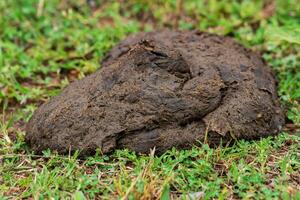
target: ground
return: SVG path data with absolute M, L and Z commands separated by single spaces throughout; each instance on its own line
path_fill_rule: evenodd
M 19 199 L 24 198 L 47 199 L 62 199 L 66 198 L 81 199 L 189 199 L 193 198 L 216 199 L 300 199 L 300 9 L 298 0 L 234 1 L 225 0 L 195 1 L 191 0 L 183 1 L 136 1 L 52 0 L 29 0 L 25 1 L 9 0 L 1 0 L 0 5 L 0 103 L 2 111 L 0 117 L 0 199 Z M 38 106 L 56 94 L 71 81 L 81 78 L 101 67 L 99 63 L 107 51 L 116 43 L 131 33 L 163 28 L 196 29 L 233 37 L 246 46 L 260 53 L 268 64 L 274 69 L 278 79 L 278 92 L 287 113 L 287 125 L 280 135 L 253 141 L 237 141 L 231 146 L 210 147 L 205 143 L 195 146 L 189 150 L 170 150 L 160 157 L 149 155 L 138 155 L 127 150 L 119 150 L 110 155 L 103 155 L 99 152 L 86 160 L 78 159 L 76 155 L 62 156 L 46 150 L 42 156 L 35 155 L 24 142 L 24 125 Z

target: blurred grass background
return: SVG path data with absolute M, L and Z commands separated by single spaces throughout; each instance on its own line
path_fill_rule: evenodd
M 4 199 L 25 198 L 47 199 L 70 198 L 78 199 L 91 198 L 112 199 L 116 198 L 147 199 L 190 198 L 186 195 L 192 194 L 205 199 L 249 198 L 268 199 L 300 199 L 300 163 L 299 127 L 300 123 L 300 2 L 296 0 L 235 1 L 225 0 L 167 0 L 163 1 L 137 0 L 124 1 L 82 0 L 1 0 L 0 5 L 0 104 L 2 109 L 0 127 L 0 194 Z M 110 157 L 99 154 L 83 162 L 74 156 L 61 156 L 47 150 L 42 157 L 34 156 L 24 142 L 24 125 L 38 105 L 55 95 L 70 82 L 83 77 L 101 68 L 99 62 L 110 48 L 129 34 L 149 30 L 169 28 L 184 30 L 195 29 L 232 37 L 253 50 L 259 52 L 276 73 L 279 81 L 278 90 L 280 97 L 287 110 L 288 124 L 281 136 L 251 142 L 241 141 L 230 147 L 209 148 L 208 144 L 188 150 L 180 151 L 173 149 L 160 157 L 148 155 L 139 156 L 126 150 L 114 152 Z

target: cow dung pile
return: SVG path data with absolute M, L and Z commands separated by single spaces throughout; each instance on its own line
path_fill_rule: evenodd
M 160 154 L 173 147 L 182 148 L 188 148 L 200 141 L 206 141 L 211 144 L 218 144 L 238 139 L 255 139 L 278 134 L 284 124 L 284 115 L 276 93 L 276 81 L 271 69 L 262 61 L 261 57 L 236 42 L 231 38 L 195 31 L 174 31 L 166 30 L 146 33 L 140 33 L 129 37 L 118 44 L 109 52 L 103 60 L 101 69 L 83 79 L 73 82 L 58 95 L 37 109 L 26 126 L 26 141 L 37 154 L 48 148 L 62 154 L 79 150 L 82 156 L 92 155 L 98 149 L 107 154 L 115 149 L 127 148 L 142 153 L 148 153 L 150 149 L 155 147 L 156 153 Z

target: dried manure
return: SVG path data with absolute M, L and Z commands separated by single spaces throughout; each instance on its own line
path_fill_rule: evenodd
M 104 154 L 113 150 L 126 148 L 143 153 L 148 153 L 150 148 L 156 147 L 156 153 L 162 153 L 171 147 L 186 148 L 206 138 L 209 143 L 217 144 L 235 139 L 254 139 L 278 134 L 284 124 L 284 115 L 276 93 L 276 80 L 271 70 L 258 55 L 247 49 L 230 38 L 210 34 L 197 31 L 156 31 L 158 32 L 141 33 L 128 37 L 112 49 L 103 60 L 101 69 L 90 75 L 67 86 L 60 94 L 38 108 L 28 123 L 26 129 L 26 141 L 37 154 L 48 148 L 63 154 L 77 150 L 84 156 L 93 154 L 99 148 Z

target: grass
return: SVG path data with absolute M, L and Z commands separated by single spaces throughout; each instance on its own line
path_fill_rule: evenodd
M 0 104 L 2 109 L 0 124 L 0 199 L 85 199 L 200 199 L 300 199 L 300 133 L 299 128 L 300 120 L 300 4 L 296 0 L 240 1 L 219 0 L 199 1 L 188 0 L 184 1 L 101 1 L 69 0 L 1 0 L 0 5 Z M 110 156 L 98 154 L 85 160 L 78 159 L 76 155 L 62 156 L 46 150 L 42 156 L 34 155 L 24 142 L 24 125 L 38 106 L 56 94 L 70 82 L 93 72 L 100 67 L 99 62 L 106 52 L 116 43 L 131 33 L 163 28 L 196 29 L 231 36 L 248 47 L 259 52 L 276 73 L 279 81 L 278 90 L 282 103 L 287 109 L 288 125 L 280 135 L 255 141 L 238 141 L 232 146 L 211 148 L 206 144 L 200 144 L 189 150 L 170 150 L 160 157 L 150 155 L 138 155 L 127 150 L 117 150 Z

